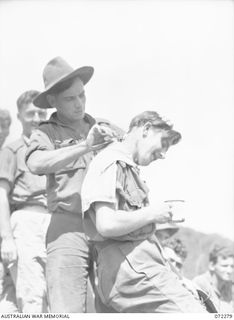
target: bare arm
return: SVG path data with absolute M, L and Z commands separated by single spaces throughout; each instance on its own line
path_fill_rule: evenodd
M 79 144 L 70 146 L 55 150 L 37 150 L 32 153 L 28 158 L 27 165 L 31 172 L 35 174 L 47 174 L 55 172 L 60 170 L 73 161 L 78 159 L 81 156 L 85 154 L 91 150 L 84 141 Z
M 107 237 L 115 237 L 125 235 L 131 232 L 139 229 L 151 223 L 163 223 L 171 221 L 171 214 L 168 205 L 165 205 L 160 208 L 154 208 L 150 206 L 134 211 L 129 212 L 121 210 L 115 210 L 112 204 L 104 203 L 99 202 L 95 204 L 96 218 L 96 226 L 97 230 L 102 236 Z
M 10 209 L 9 205 L 8 196 L 10 191 L 10 187 L 8 182 L 4 180 L 0 180 L 0 237 L 2 238 L 1 251 L 1 255 L 4 262 L 9 262 L 16 259 L 17 257 L 17 251 L 15 243 L 13 237 L 13 235 L 10 222 Z
M 85 141 L 83 141 L 78 144 L 70 146 L 55 150 L 37 150 L 32 153 L 29 157 L 27 161 L 27 165 L 31 172 L 35 174 L 47 174 L 55 172 L 64 168 L 68 164 L 77 159 L 81 156 L 93 150 L 98 149 L 100 144 L 104 143 L 114 137 L 114 133 L 111 129 L 97 125 L 94 125 L 90 131 Z

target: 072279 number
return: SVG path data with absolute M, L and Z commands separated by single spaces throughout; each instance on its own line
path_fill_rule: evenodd
M 234 316 L 232 314 L 226 313 L 222 314 L 224 313 L 216 313 L 218 314 L 214 314 L 214 318 L 219 319 L 230 319 Z

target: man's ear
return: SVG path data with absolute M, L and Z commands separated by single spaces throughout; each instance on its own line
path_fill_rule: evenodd
M 215 268 L 215 263 L 211 261 L 210 260 L 208 267 L 209 271 L 214 272 Z
M 143 137 L 147 137 L 149 129 L 153 126 L 152 125 L 150 122 L 146 122 L 143 127 Z
M 48 95 L 47 93 L 46 98 L 50 106 L 54 108 L 55 106 L 55 97 L 53 95 L 49 94 Z

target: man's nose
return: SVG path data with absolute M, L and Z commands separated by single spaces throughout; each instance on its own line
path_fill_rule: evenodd
M 36 111 L 33 118 L 34 123 L 35 122 L 40 122 L 41 120 L 41 119 L 38 113 Z
M 227 268 L 227 272 L 230 276 L 233 272 L 233 268 L 231 266 Z
M 77 95 L 75 102 L 76 107 L 80 108 L 82 105 L 82 101 L 80 97 L 78 96 Z
M 161 152 L 160 155 L 160 159 L 165 159 L 165 156 L 166 152 Z

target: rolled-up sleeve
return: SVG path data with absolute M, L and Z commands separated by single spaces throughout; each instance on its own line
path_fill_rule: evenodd
M 0 151 L 0 180 L 6 180 L 9 184 L 11 189 L 13 188 L 15 180 L 16 169 L 17 169 L 16 159 L 15 155 L 13 151 L 6 147 Z
M 30 138 L 29 146 L 27 150 L 25 158 L 25 159 L 26 164 L 29 158 L 32 153 L 38 150 L 54 150 L 54 146 L 50 140 L 47 134 L 40 130 L 35 130 L 32 134 Z

